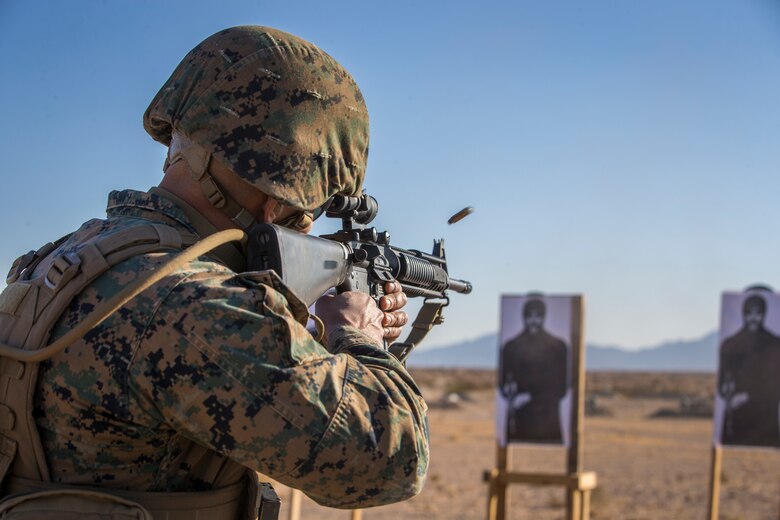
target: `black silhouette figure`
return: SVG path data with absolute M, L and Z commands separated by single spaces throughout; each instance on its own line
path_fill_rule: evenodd
M 522 313 L 525 326 L 521 333 L 507 342 L 502 349 L 499 388 L 508 402 L 507 441 L 520 441 L 559 444 L 563 441 L 559 416 L 559 403 L 567 391 L 567 348 L 564 341 L 550 334 L 543 328 L 546 312 L 544 301 L 532 298 L 525 303 Z
M 742 304 L 743 326 L 737 333 L 723 341 L 720 350 L 720 368 L 718 380 L 718 392 L 726 404 L 723 426 L 721 432 L 721 444 L 728 445 L 780 447 L 780 429 L 778 423 L 778 406 L 780 402 L 780 338 L 768 331 L 764 326 L 767 309 L 766 299 L 759 295 L 750 295 Z

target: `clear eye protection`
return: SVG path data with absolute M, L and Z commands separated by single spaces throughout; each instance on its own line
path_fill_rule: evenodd
M 314 220 L 312 212 L 297 212 L 274 223 L 278 225 L 296 231 L 302 232 L 306 230 L 310 227 Z
M 311 211 L 304 211 L 295 213 L 276 222 L 274 222 L 278 225 L 300 232 L 308 229 L 314 221 L 327 212 L 328 207 L 331 206 L 332 198 L 326 201 L 323 205 Z

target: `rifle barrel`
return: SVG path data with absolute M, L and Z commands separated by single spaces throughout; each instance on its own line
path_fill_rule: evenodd
M 448 289 L 460 293 L 465 294 L 469 294 L 472 290 L 472 286 L 470 282 L 463 280 L 449 278 Z

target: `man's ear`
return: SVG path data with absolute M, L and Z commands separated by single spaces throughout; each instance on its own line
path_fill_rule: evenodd
M 265 223 L 273 223 L 279 216 L 283 210 L 283 206 L 277 201 L 271 197 L 268 197 L 262 207 L 263 221 Z

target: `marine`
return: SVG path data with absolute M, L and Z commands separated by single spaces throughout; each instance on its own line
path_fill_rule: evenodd
M 259 514 L 253 491 L 258 473 L 303 491 L 319 504 L 354 509 L 391 503 L 417 495 L 424 484 L 429 454 L 425 401 L 405 367 L 382 347 L 397 338 L 407 319 L 400 284 L 391 281 L 378 305 L 365 294 L 348 292 L 319 299 L 316 312 L 325 325 L 319 342 L 306 327 L 310 310 L 271 272 L 245 272 L 244 245 L 234 241 L 182 266 L 129 301 L 65 350 L 39 363 L 32 395 L 32 417 L 43 455 L 34 473 L 15 456 L 0 457 L 0 470 L 6 465 L 2 496 L 31 496 L 44 490 L 94 490 L 135 504 L 145 511 L 182 519 L 198 511 L 212 518 L 252 518 Z M 52 297 L 97 256 L 105 259 L 104 271 L 69 299 L 41 343 L 54 342 L 87 318 L 97 307 L 173 258 L 193 243 L 228 228 L 248 229 L 257 222 L 276 223 L 305 233 L 333 195 L 359 195 L 368 154 L 368 116 L 363 96 L 349 73 L 321 49 L 295 36 L 269 27 L 243 26 L 222 30 L 200 43 L 184 58 L 144 113 L 144 129 L 168 148 L 162 183 L 146 192 L 116 191 L 109 195 L 106 219 L 92 219 L 68 237 L 17 261 L 0 302 L 0 340 L 11 347 L 19 336 L 19 309 L 25 305 L 22 285 L 37 281 L 41 297 Z M 150 251 L 116 261 L 123 250 L 138 246 L 143 233 L 157 233 Z M 12 441 L 15 425 L 0 424 L 0 434 Z M 17 396 L 3 396 L 10 409 L 18 409 Z M 197 496 L 210 498 L 199 506 Z

